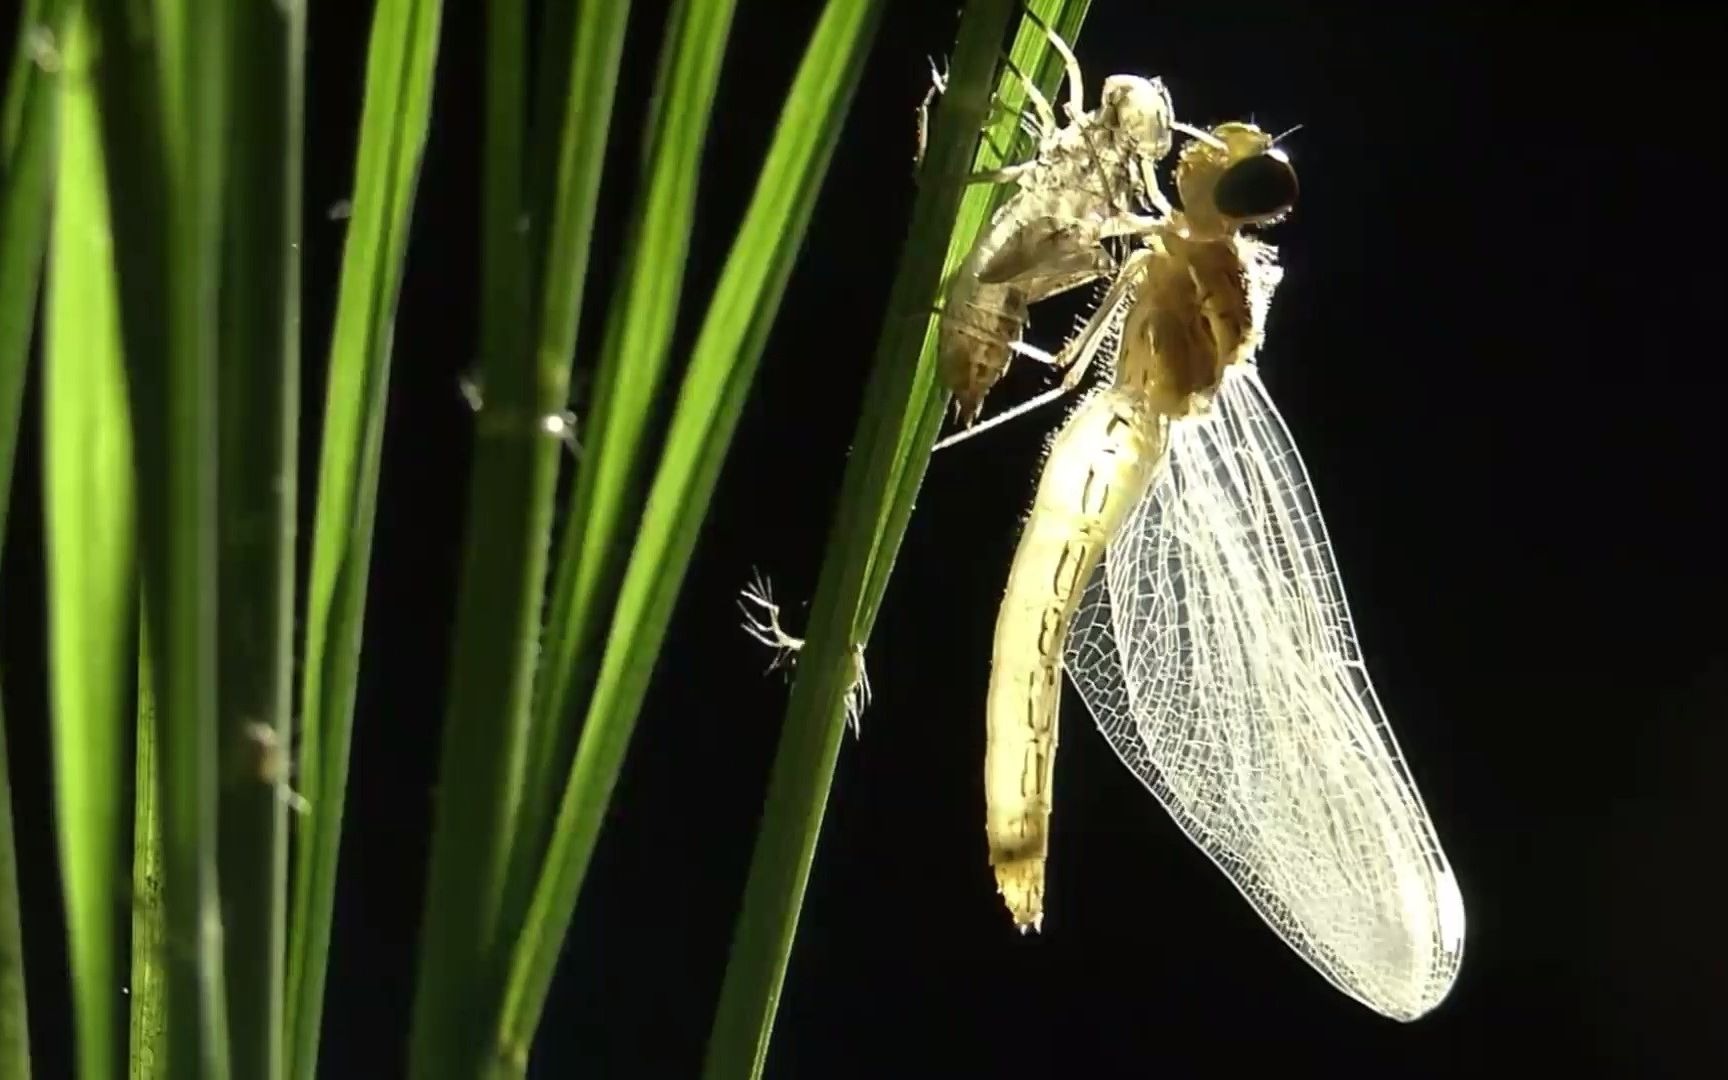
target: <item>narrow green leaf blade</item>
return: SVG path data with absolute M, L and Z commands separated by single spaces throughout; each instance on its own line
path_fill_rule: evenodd
M 41 270 L 48 231 L 47 207 L 55 168 L 61 92 L 52 70 L 63 62 L 53 50 L 63 33 L 67 6 L 62 0 L 29 0 L 24 4 L 4 102 L 0 104 L 0 198 L 0 318 L 0 544 L 4 544 L 13 462 Z
M 351 216 L 344 254 L 330 361 L 307 605 L 305 654 L 301 697 L 304 729 L 295 777 L 311 809 L 300 819 L 293 870 L 287 1013 L 289 1077 L 310 1080 L 315 1077 L 378 481 L 394 319 L 401 282 L 415 191 L 428 131 L 441 8 L 438 0 L 378 0 L 369 48 Z
M 524 181 L 528 14 L 523 0 L 503 0 L 488 6 L 485 151 L 483 168 L 480 411 L 469 491 L 465 545 L 429 879 L 425 902 L 409 1067 L 415 1077 L 475 1075 L 490 1042 L 490 1020 L 497 1012 L 505 933 L 501 925 L 520 800 L 526 737 L 557 470 L 564 444 L 548 426 L 562 416 L 567 396 L 568 354 L 542 355 L 534 346 Z
M 537 126 L 557 129 L 557 141 L 535 138 L 528 147 L 531 188 L 536 202 L 530 218 L 547 222 L 536 290 L 540 364 L 568 367 L 577 345 L 578 322 L 587 280 L 588 257 L 630 5 L 628 0 L 557 5 L 546 13 L 549 33 L 564 35 L 547 39 L 540 55 L 541 74 L 536 103 Z M 504 926 L 519 927 L 542 866 L 558 799 L 575 747 L 574 715 L 551 715 L 544 709 L 548 673 L 543 667 L 537 675 L 535 704 L 530 713 L 519 825 L 513 844 L 502 918 Z
M 0 238 L 0 344 L 0 551 L 4 550 L 16 439 L 24 389 L 40 271 L 48 232 L 48 198 L 54 175 L 61 94 L 48 69 L 45 46 L 60 39 L 66 6 L 59 0 L 26 0 L 21 9 L 16 47 L 11 62 L 5 99 L 0 104 Z M 0 1075 L 28 1080 L 30 1073 L 28 1022 L 9 774 L 4 742 L 4 718 L 0 715 Z
M 299 279 L 301 123 L 305 10 L 300 0 L 240 0 L 235 5 L 231 79 L 234 130 L 246 133 L 229 141 L 221 320 L 223 367 L 219 390 L 219 581 L 221 754 L 219 872 L 223 902 L 232 1071 L 236 1076 L 272 1080 L 281 1077 L 287 881 L 287 756 L 292 737 L 291 700 L 299 378 Z
M 229 6 L 225 0 L 164 0 L 149 10 L 129 0 L 95 0 L 88 6 L 101 58 L 96 66 L 104 155 L 110 178 L 123 333 L 137 466 L 139 553 L 154 671 L 159 678 L 159 750 L 169 997 L 167 1045 L 174 1075 L 226 1077 L 228 1060 L 221 910 L 217 876 L 217 747 L 216 390 L 222 191 L 225 166 Z
M 137 703 L 135 731 L 132 883 L 129 1080 L 161 1080 L 169 1075 L 166 1047 L 167 993 L 165 918 L 162 890 L 162 826 L 159 800 L 160 784 L 156 750 L 157 736 L 156 696 L 147 638 L 149 621 L 140 618 Z
M 651 458 L 644 434 L 662 383 L 682 289 L 702 153 L 736 0 L 679 0 L 669 16 L 648 131 L 645 168 L 617 292 L 611 304 L 592 408 L 581 436 L 583 451 L 568 526 L 561 542 L 541 672 L 544 686 L 537 703 L 547 723 L 568 723 L 578 707 L 582 671 L 593 672 L 593 654 L 630 545 L 620 542 L 640 513 L 639 491 Z
M 120 985 L 124 881 L 121 873 L 128 771 L 126 733 L 135 613 L 132 448 L 109 222 L 107 184 L 94 95 L 89 82 L 90 38 L 82 20 L 74 20 L 66 35 L 62 133 L 47 289 L 43 390 L 44 494 L 56 815 L 66 909 L 79 1074 L 88 1078 L 118 1076 L 124 1037 Z
M 945 408 L 946 396 L 936 385 L 934 320 L 919 324 L 897 313 L 926 309 L 977 233 L 993 194 L 977 186 L 962 196 L 963 180 L 973 166 L 1000 42 L 1016 6 L 1014 0 L 971 0 L 962 18 L 947 90 L 936 111 L 908 240 L 893 290 L 811 612 L 809 636 L 801 653 L 713 1028 L 704 1075 L 710 1080 L 762 1075 L 774 1020 L 844 730 L 844 702 L 857 678 L 857 649 L 866 642 Z M 1025 71 L 1044 49 L 1041 33 L 1023 24 L 1013 56 Z M 1053 25 L 1060 9 L 1086 5 L 1034 0 L 1027 5 Z M 1078 20 L 1060 22 L 1072 34 Z
M 752 200 L 710 304 L 680 395 L 629 563 L 543 877 L 513 959 L 500 1053 L 507 1060 L 523 1060 L 540 1016 L 556 962 L 621 764 L 718 476 L 836 144 L 881 13 L 879 0 L 828 0 L 784 107 Z
M 18 882 L 5 732 L 4 710 L 0 708 L 0 1071 L 0 1075 L 28 1080 L 31 1076 L 24 960 L 18 894 Z

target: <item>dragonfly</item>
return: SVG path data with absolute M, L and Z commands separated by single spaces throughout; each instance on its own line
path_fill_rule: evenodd
M 996 624 L 987 706 L 986 839 L 999 893 L 1021 932 L 1041 928 L 1062 675 L 1065 670 L 1115 754 L 1283 940 L 1337 988 L 1385 1017 L 1409 1022 L 1431 1011 L 1450 991 L 1462 961 L 1465 915 L 1458 884 L 1370 681 L 1310 477 L 1254 362 L 1280 275 L 1275 248 L 1251 234 L 1291 212 L 1299 189 L 1294 167 L 1274 139 L 1252 124 L 1232 123 L 1195 133 L 1178 154 L 1174 180 L 1182 208 L 1142 236 L 1066 355 L 1106 357 L 1114 378 L 1076 408 L 1050 446 L 1015 553 Z
M 1140 235 L 1160 223 L 1171 207 L 1157 185 L 1156 167 L 1172 148 L 1175 124 L 1170 96 L 1162 81 L 1125 74 L 1105 79 L 1097 109 L 1084 111 L 1084 80 L 1072 48 L 1051 28 L 1034 18 L 1064 62 L 1067 93 L 1063 100 L 1065 124 L 1058 124 L 1056 111 L 1031 81 L 1020 74 L 1030 111 L 1021 123 L 1037 138 L 1037 148 L 1030 160 L 972 176 L 974 182 L 1015 184 L 1014 193 L 999 207 L 954 274 L 946 291 L 938 346 L 938 371 L 953 398 L 960 427 L 969 428 L 977 420 L 984 398 L 1004 373 L 1016 352 L 1050 364 L 1055 357 L 1021 340 L 1031 304 L 1113 276 L 1118 269 L 1106 242 Z

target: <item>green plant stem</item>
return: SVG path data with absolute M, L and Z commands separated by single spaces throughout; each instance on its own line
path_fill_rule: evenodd
M 11 65 L 4 102 L 0 104 L 0 237 L 6 238 L 0 245 L 0 545 L 4 542 L 17 431 L 21 409 L 38 286 L 48 232 L 47 210 L 57 148 L 61 90 L 48 67 L 59 63 L 46 49 L 64 35 L 67 6 L 62 0 L 27 0 L 20 14 L 19 33 Z
M 545 14 L 551 25 L 540 60 L 541 80 L 536 99 L 537 128 L 547 129 L 528 147 L 531 190 L 536 191 L 531 219 L 548 222 L 541 266 L 535 275 L 539 348 L 543 364 L 574 356 L 587 274 L 588 257 L 630 4 L 625 0 L 555 5 Z M 556 806 L 575 746 L 574 716 L 547 714 L 542 707 L 547 675 L 543 670 L 536 687 L 537 700 L 530 712 L 522 800 L 503 905 L 502 926 L 519 927 L 545 858 Z
M 436 820 L 423 925 L 409 1069 L 414 1077 L 474 1076 L 489 1044 L 490 1020 L 496 1013 L 506 935 L 500 924 L 521 792 L 526 733 L 559 456 L 565 445 L 546 425 L 562 415 L 567 397 L 568 355 L 531 348 L 529 260 L 524 229 L 524 133 L 527 97 L 527 13 L 521 0 L 503 0 L 488 7 L 486 116 L 482 224 L 481 404 L 469 492 L 467 532 Z
M 330 358 L 309 583 L 301 702 L 303 729 L 296 778 L 311 809 L 300 819 L 292 881 L 287 1016 L 289 1078 L 311 1080 L 316 1072 L 332 917 L 389 378 L 392 334 L 415 192 L 428 131 L 441 10 L 438 0 L 380 0 L 375 10 L 368 55 L 353 195 Z
M 18 893 L 18 882 L 11 795 L 6 747 L 4 710 L 0 708 L 0 1071 L 0 1075 L 30 1080 L 30 1063 L 25 973 Z
M 568 525 L 560 543 L 542 669 L 543 690 L 536 701 L 544 724 L 569 724 L 582 706 L 581 697 L 629 547 L 622 539 L 640 511 L 639 494 L 649 462 L 644 434 L 662 383 L 681 295 L 703 149 L 735 0 L 678 0 L 669 16 L 654 92 L 641 181 L 618 287 L 611 304 L 592 406 L 581 434 L 583 449 Z
M 4 101 L 0 103 L 0 238 L 0 344 L 0 551 L 4 551 L 17 431 L 23 398 L 38 286 L 48 232 L 48 197 L 54 174 L 61 93 L 38 51 L 63 35 L 66 5 L 58 0 L 26 0 L 20 11 L 16 46 L 12 57 Z M 30 1068 L 27 1004 L 8 765 L 5 750 L 4 717 L 0 714 L 0 1076 L 29 1080 Z
M 113 191 L 113 225 L 138 477 L 140 561 L 154 671 L 159 681 L 159 750 L 169 997 L 167 1041 L 172 1075 L 220 1078 L 229 1074 L 221 913 L 217 874 L 217 432 L 216 428 L 217 314 L 230 35 L 227 0 L 166 0 L 153 11 L 128 0 L 93 0 L 89 7 L 102 59 L 96 66 L 104 149 Z
M 234 47 L 231 51 L 234 124 L 246 136 L 230 140 L 221 318 L 222 350 L 230 360 L 220 381 L 219 574 L 221 760 L 219 873 L 224 908 L 230 1049 L 235 1076 L 271 1080 L 281 1077 L 287 868 L 286 785 L 292 732 L 291 709 L 299 367 L 299 277 L 302 63 L 306 15 L 301 2 L 241 0 L 233 6 Z
M 140 619 L 135 755 L 132 883 L 129 1080 L 161 1080 L 169 1075 L 165 1042 L 167 1001 L 165 958 L 165 917 L 162 892 L 162 826 L 159 799 L 160 788 L 156 748 L 157 726 L 154 680 L 149 662 L 148 619 Z
M 705 513 L 853 94 L 882 8 L 876 0 L 829 0 L 820 19 L 788 97 L 754 195 L 704 319 L 633 548 L 546 866 L 513 960 L 499 1049 L 500 1075 L 520 1075 L 609 800 Z
M 982 224 L 991 193 L 974 188 L 963 207 L 962 186 L 973 166 L 1002 36 L 1016 7 L 1014 0 L 971 0 L 962 18 L 947 90 L 936 110 L 908 240 L 898 272 L 811 612 L 809 636 L 801 653 L 710 1040 L 704 1075 L 711 1080 L 759 1076 L 765 1066 L 770 1038 L 844 728 L 844 701 L 857 680 L 856 654 L 869 635 L 947 399 L 935 383 L 934 324 L 906 319 L 905 313 L 928 309 L 945 272 L 950 274 Z M 1027 70 L 1044 45 L 1023 27 L 1014 58 Z M 1062 0 L 1030 4 L 1050 23 Z
M 74 19 L 65 36 L 64 108 L 47 291 L 43 381 L 43 481 L 54 783 L 79 1074 L 90 1078 L 117 1076 L 124 1039 L 117 985 L 121 968 L 124 806 L 128 790 L 126 725 L 135 610 L 131 444 L 109 225 L 107 186 L 94 97 L 89 87 L 90 37 L 82 19 Z
M 218 876 L 217 500 L 219 439 L 217 426 L 218 286 L 220 279 L 229 35 L 227 0 L 183 0 L 162 34 L 157 64 L 164 139 L 154 150 L 164 155 L 165 198 L 159 208 L 166 279 L 166 305 L 148 317 L 168 320 L 167 351 L 150 352 L 157 339 L 134 329 L 142 313 L 131 303 L 122 308 L 134 386 L 134 422 L 140 434 L 139 471 L 153 497 L 141 502 L 144 578 L 160 691 L 158 714 L 169 1003 L 167 1040 L 171 1075 L 222 1078 L 230 1075 L 224 964 L 224 935 Z M 122 268 L 122 296 L 143 293 Z M 104 94 L 103 112 L 112 112 L 115 101 Z

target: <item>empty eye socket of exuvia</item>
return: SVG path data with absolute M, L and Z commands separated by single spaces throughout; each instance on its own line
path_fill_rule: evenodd
M 1219 178 L 1214 190 L 1214 204 L 1223 216 L 1243 220 L 1262 219 L 1279 215 L 1294 206 L 1298 192 L 1298 182 L 1293 166 L 1281 153 L 1274 151 L 1255 155 L 1231 165 Z

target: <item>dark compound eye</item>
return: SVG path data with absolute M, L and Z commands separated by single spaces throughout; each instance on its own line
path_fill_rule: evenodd
M 1276 216 L 1290 209 L 1297 199 L 1298 185 L 1294 168 L 1279 152 L 1259 154 L 1232 165 L 1220 177 L 1214 191 L 1214 200 L 1217 210 L 1226 217 L 1244 220 L 1262 219 Z

